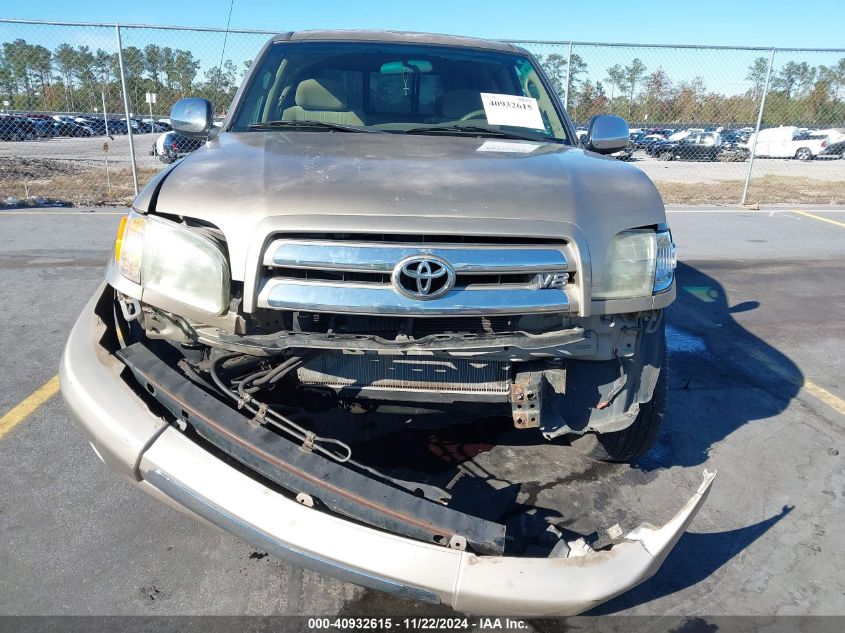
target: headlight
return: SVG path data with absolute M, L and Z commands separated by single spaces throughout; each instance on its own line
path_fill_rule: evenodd
M 593 298 L 598 299 L 617 299 L 647 296 L 666 290 L 670 287 L 674 278 L 675 258 L 674 246 L 669 230 L 657 232 L 649 229 L 636 229 L 622 232 L 613 237 L 606 254 L 602 284 L 593 288 Z
M 221 314 L 228 305 L 229 273 L 227 261 L 217 244 L 209 239 L 173 222 L 132 212 L 120 222 L 114 253 L 118 269 L 123 276 L 144 288 L 158 293 L 179 302 L 211 314 Z
M 674 273 L 676 266 L 676 250 L 669 230 L 656 232 L 656 261 L 653 293 L 662 292 L 670 288 L 674 279 Z

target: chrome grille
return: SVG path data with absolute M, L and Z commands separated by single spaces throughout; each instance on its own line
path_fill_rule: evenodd
M 509 390 L 509 365 L 504 362 L 482 361 L 457 358 L 441 359 L 428 356 L 392 356 L 372 354 L 325 353 L 313 357 L 297 370 L 297 376 L 301 384 L 323 386 L 339 389 L 353 389 L 357 391 L 377 390 L 418 391 L 433 391 L 468 394 L 507 394 Z
M 512 243 L 486 238 L 435 236 L 397 236 L 365 235 L 357 239 L 344 235 L 342 239 L 310 235 L 281 237 L 271 241 L 262 258 L 264 275 L 259 285 L 258 308 L 358 314 L 408 316 L 505 315 L 575 311 L 576 294 L 571 285 L 577 272 L 573 266 L 574 254 L 567 243 L 560 241 L 515 239 Z M 416 257 L 429 257 L 447 262 L 454 271 L 454 287 L 438 298 L 423 300 L 399 292 L 391 279 L 399 262 Z M 560 280 L 556 287 L 542 286 L 550 274 Z

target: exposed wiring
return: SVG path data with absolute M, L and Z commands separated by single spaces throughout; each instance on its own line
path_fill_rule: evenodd
M 237 403 L 239 407 L 253 414 L 258 422 L 270 424 L 301 442 L 303 446 L 341 463 L 348 462 L 353 452 L 349 445 L 337 439 L 318 436 L 256 399 L 249 393 L 246 398 L 228 388 L 218 374 L 218 366 L 224 362 L 242 354 L 233 353 L 221 356 L 213 360 L 210 365 L 210 376 L 219 390 Z M 285 366 L 288 371 L 294 368 L 303 358 L 294 356 L 275 368 L 256 373 L 266 377 L 273 373 L 278 380 L 287 372 L 279 368 Z M 333 444 L 341 449 L 340 453 L 335 452 L 323 446 L 325 444 Z M 251 376 L 240 382 L 238 387 L 239 391 Z

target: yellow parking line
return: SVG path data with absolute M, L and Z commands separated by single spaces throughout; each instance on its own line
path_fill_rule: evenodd
M 842 222 L 811 213 L 805 211 L 795 210 L 794 213 L 811 218 L 817 220 L 835 225 L 840 227 L 845 228 L 845 222 Z
M 789 383 L 794 385 L 799 389 L 809 394 L 824 403 L 839 414 L 845 415 L 845 400 L 837 396 L 818 385 L 804 378 L 803 380 L 791 374 L 776 363 L 772 361 L 768 355 L 756 349 L 747 349 L 748 355 L 755 359 L 763 365 Z
M 14 407 L 0 418 L 0 439 L 34 412 L 43 404 L 59 391 L 59 377 L 56 375 Z
M 805 380 L 803 387 L 806 391 L 829 406 L 840 414 L 845 415 L 845 400 L 842 399 L 823 388 L 809 381 Z

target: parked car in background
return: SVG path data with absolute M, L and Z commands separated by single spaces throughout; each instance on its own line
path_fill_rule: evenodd
M 32 125 L 35 129 L 36 133 L 39 138 L 52 138 L 58 135 L 53 122 L 45 119 L 26 117 L 26 118 Z
M 652 154 L 663 160 L 715 161 L 721 150 L 721 138 L 718 132 L 694 132 L 679 140 L 669 140 L 655 144 Z
M 109 119 L 108 124 L 108 128 L 109 134 L 114 135 L 124 135 L 128 133 L 128 128 L 125 120 L 115 119 Z
M 662 138 L 653 141 L 644 147 L 645 150 L 648 155 L 656 157 L 660 157 L 661 152 L 667 151 L 679 141 L 674 141 Z M 671 160 L 671 155 L 668 155 L 664 160 Z
M 186 137 L 174 131 L 170 131 L 161 135 L 152 146 L 151 155 L 157 156 L 162 163 L 169 164 L 185 156 L 194 151 L 203 145 L 203 140 Z
M 74 122 L 85 127 L 89 128 L 97 135 L 101 135 L 105 134 L 105 122 L 103 118 L 85 117 L 75 117 Z
M 623 149 L 616 153 L 610 154 L 612 157 L 622 161 L 628 161 L 633 160 L 634 152 L 636 148 L 633 141 L 629 140 L 628 145 Z
M 736 130 L 721 131 L 722 145 L 725 146 L 733 146 L 746 143 L 749 137 L 750 133 Z
M 38 133 L 33 123 L 27 119 L 19 116 L 3 114 L 0 117 L 0 140 L 14 141 L 33 140 L 38 137 Z
M 148 118 L 140 119 L 145 125 L 150 127 L 152 132 L 167 132 L 172 129 L 168 121 L 159 120 Z
M 763 129 L 757 134 L 751 134 L 744 146 L 750 150 L 754 145 L 755 135 L 757 139 L 755 153 L 759 157 L 786 158 L 795 158 L 802 161 L 809 161 L 819 155 L 828 145 L 828 135 L 819 134 L 792 126 L 783 126 L 775 128 Z
M 845 160 L 845 140 L 828 144 L 828 146 L 822 150 L 818 156 L 820 158 L 840 158 Z
M 829 144 L 835 143 L 839 143 L 845 140 L 845 128 L 828 128 L 826 129 L 815 130 L 814 134 L 827 136 Z
M 671 133 L 666 136 L 666 140 L 671 141 L 679 141 L 693 133 L 693 130 L 684 129 L 686 130 L 681 130 Z M 699 130 L 702 132 L 705 130 Z
M 54 125 L 58 136 L 75 137 L 89 137 L 97 134 L 91 127 L 77 123 L 72 117 L 61 115 L 53 115 Z
M 131 125 L 133 133 L 136 134 L 145 134 L 149 133 L 153 131 L 152 126 L 148 123 L 140 119 L 136 118 L 132 118 L 128 120 Z M 126 118 L 121 119 L 125 124 Z
M 664 136 L 660 134 L 647 134 L 635 141 L 635 147 L 638 149 L 645 149 L 647 150 L 649 146 L 656 142 L 665 140 Z

